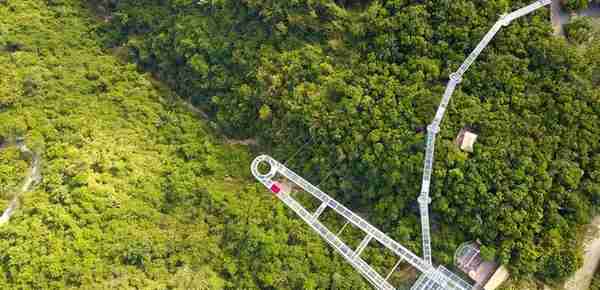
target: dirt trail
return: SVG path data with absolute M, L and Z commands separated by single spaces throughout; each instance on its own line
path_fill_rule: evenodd
M 227 144 L 234 145 L 239 145 L 252 146 L 256 146 L 258 143 L 256 139 L 249 139 L 239 140 L 231 139 L 227 139 L 226 142 Z
M 40 159 L 38 155 L 32 152 L 23 142 L 17 143 L 17 148 L 22 152 L 32 157 L 32 163 L 29 172 L 24 181 L 19 191 L 15 193 L 14 197 L 13 197 L 8 206 L 0 217 L 0 226 L 8 222 L 10 218 L 15 212 L 19 205 L 19 198 L 21 194 L 30 190 L 33 186 L 41 181 L 40 164 Z
M 566 290 L 588 290 L 594 274 L 600 263 L 600 215 L 594 218 L 584 238 L 584 265 L 565 283 L 564 288 Z
M 203 111 L 198 108 L 191 103 L 186 101 L 184 101 L 185 106 L 192 112 L 196 114 L 200 117 L 206 120 L 210 120 L 209 116 Z
M 225 139 L 225 143 L 232 145 L 233 145 L 256 146 L 258 143 L 256 139 L 245 139 L 241 140 L 231 139 L 227 138 L 223 135 Z M 192 112 L 194 113 L 201 118 L 206 119 L 204 120 L 210 121 L 210 117 L 206 113 L 189 102 L 184 102 L 185 106 Z
M 561 11 L 561 7 L 560 0 L 553 0 L 551 6 L 551 18 L 552 26 L 554 31 L 554 35 L 560 36 L 564 36 L 564 33 L 563 24 L 566 20 L 562 18 L 567 16 Z

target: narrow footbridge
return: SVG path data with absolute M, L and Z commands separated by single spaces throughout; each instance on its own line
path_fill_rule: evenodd
M 432 263 L 430 226 L 429 213 L 431 176 L 433 168 L 436 136 L 439 132 L 441 123 L 456 86 L 460 84 L 465 73 L 502 27 L 507 26 L 514 20 L 529 14 L 552 3 L 552 0 L 539 0 L 527 6 L 500 17 L 462 64 L 457 71 L 451 74 L 441 101 L 432 122 L 427 126 L 427 138 L 421 189 L 418 199 L 421 218 L 423 257 L 418 256 L 379 230 L 319 189 L 276 160 L 266 155 L 259 156 L 252 162 L 251 170 L 256 179 L 269 189 L 282 201 L 304 220 L 307 224 L 335 249 L 359 272 L 377 289 L 396 289 L 387 281 L 400 263 L 407 262 L 422 273 L 410 290 L 435 289 L 464 290 L 475 289 L 471 285 L 441 265 L 435 268 Z M 363 251 L 374 239 L 397 256 L 398 260 L 385 277 L 379 273 L 360 256 Z M 278 181 L 280 177 L 285 178 L 311 195 L 321 203 L 314 212 L 310 212 L 291 196 Z M 347 224 L 351 224 L 365 234 L 363 239 L 355 249 L 350 248 L 339 236 Z M 345 225 L 335 234 L 318 220 L 326 209 L 330 209 L 345 220 Z M 268 172 L 261 173 L 258 166 L 262 163 L 267 164 L 270 168 Z

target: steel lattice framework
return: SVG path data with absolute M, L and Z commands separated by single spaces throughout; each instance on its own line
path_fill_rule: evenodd
M 449 276 L 439 269 L 435 269 L 421 258 L 382 232 L 319 189 L 276 160 L 266 155 L 261 155 L 254 159 L 251 166 L 252 173 L 262 184 L 271 190 L 274 194 L 297 214 L 315 231 L 332 246 L 359 272 L 374 286 L 378 289 L 395 289 L 387 280 L 395 268 L 384 278 L 360 257 L 362 252 L 369 242 L 374 239 L 399 257 L 399 262 L 405 261 L 423 273 L 432 283 L 447 289 L 457 289 L 464 290 L 471 289 L 470 284 L 455 276 Z M 319 221 L 319 217 L 327 209 L 331 209 L 348 223 L 361 230 L 366 235 L 355 250 L 351 248 L 337 235 L 333 233 Z M 305 208 L 287 192 L 282 189 L 282 185 L 275 181 L 276 176 L 285 178 L 305 191 L 321 202 L 320 206 L 312 213 Z M 258 170 L 259 163 L 269 163 L 270 171 L 264 175 Z
M 428 207 L 431 200 L 429 196 L 434 157 L 436 136 L 440 129 L 440 125 L 444 116 L 448 105 L 457 85 L 462 81 L 462 77 L 497 33 L 503 26 L 507 26 L 515 19 L 522 17 L 550 4 L 553 0 L 538 0 L 538 1 L 517 10 L 509 14 L 502 15 L 500 19 L 496 22 L 461 65 L 457 71 L 451 74 L 441 101 L 439 105 L 432 123 L 427 126 L 427 137 L 421 191 L 420 195 L 418 199 L 420 210 L 421 220 L 423 252 L 424 258 L 428 264 L 431 264 L 430 228 Z
M 461 65 L 457 71 L 451 74 L 444 93 L 433 120 L 427 127 L 427 138 L 421 189 L 418 201 L 420 210 L 422 233 L 423 258 L 418 256 L 379 230 L 319 189 L 276 160 L 266 155 L 257 156 L 250 167 L 255 178 L 272 191 L 282 201 L 304 220 L 308 225 L 332 246 L 377 289 L 395 289 L 387 280 L 403 260 L 419 270 L 422 274 L 410 290 L 436 289 L 463 290 L 473 289 L 473 287 L 453 273 L 442 266 L 435 268 L 432 263 L 429 212 L 428 208 L 431 200 L 429 196 L 435 149 L 436 136 L 448 105 L 457 85 L 461 82 L 463 75 L 469 68 L 502 27 L 510 24 L 513 20 L 522 17 L 550 4 L 553 0 L 539 0 L 509 14 L 505 14 L 496 22 Z M 373 239 L 398 256 L 399 260 L 391 270 L 384 278 L 360 257 L 362 252 Z M 307 210 L 277 183 L 274 178 L 279 175 L 284 177 L 310 194 L 322 203 L 313 214 Z M 347 222 L 336 235 L 332 232 L 318 220 L 325 209 L 331 209 Z M 351 248 L 338 236 L 347 224 L 352 224 L 366 234 L 355 250 Z M 271 169 L 265 174 L 261 173 L 257 167 L 262 163 L 268 163 Z

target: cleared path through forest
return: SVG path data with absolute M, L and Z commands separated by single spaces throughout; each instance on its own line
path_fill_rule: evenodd
M 258 143 L 256 139 L 250 139 L 236 140 L 227 138 L 223 133 L 222 135 L 224 136 L 226 144 L 235 145 L 256 146 Z M 203 111 L 195 106 L 190 102 L 184 102 L 185 106 L 191 111 L 196 114 L 200 117 L 210 122 L 211 120 L 209 116 Z
M 32 162 L 30 167 L 29 172 L 24 181 L 19 191 L 16 192 L 13 197 L 8 206 L 0 217 L 0 226 L 8 222 L 10 218 L 15 212 L 19 205 L 19 198 L 21 194 L 30 190 L 35 184 L 39 183 L 41 179 L 40 168 L 40 159 L 38 155 L 33 152 L 22 142 L 18 142 L 17 147 L 20 151 L 26 154 L 31 156 Z
M 588 290 L 594 274 L 600 263 L 600 215 L 594 218 L 584 238 L 584 261 L 583 266 L 565 283 L 564 290 Z

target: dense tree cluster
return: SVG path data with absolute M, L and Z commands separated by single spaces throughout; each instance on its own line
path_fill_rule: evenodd
M 301 147 L 304 151 L 288 164 L 350 205 L 367 211 L 370 220 L 416 251 L 420 237 L 415 200 L 419 190 L 424 144 L 423 129 L 431 119 L 448 77 L 501 14 L 523 6 L 531 1 L 440 1 L 344 1 L 322 0 L 290 1 L 194 1 L 122 0 L 113 7 L 112 22 L 102 29 L 109 47 L 126 46 L 141 67 L 156 72 L 172 88 L 212 114 L 226 133 L 239 136 L 256 136 L 273 147 L 268 152 L 284 161 Z M 450 106 L 437 146 L 433 191 L 434 252 L 437 262 L 450 263 L 454 249 L 465 240 L 480 239 L 502 263 L 507 263 L 515 275 L 535 275 L 550 280 L 565 278 L 581 264 L 576 232 L 600 201 L 600 69 L 600 40 L 586 38 L 585 33 L 573 33 L 572 43 L 552 36 L 548 9 L 543 9 L 504 28 L 465 77 Z M 480 134 L 472 155 L 458 150 L 452 141 L 463 126 Z
M 564 27 L 565 33 L 568 39 L 578 45 L 585 45 L 592 44 L 600 38 L 600 21 L 589 17 L 580 16 L 573 19 Z
M 419 252 L 420 236 L 416 198 L 419 191 L 424 145 L 423 129 L 432 118 L 447 79 L 500 14 L 525 5 L 529 1 L 405 0 L 376 1 L 330 0 L 279 1 L 187 0 L 7 0 L 0 3 L 0 142 L 23 135 L 29 147 L 43 156 L 43 182 L 23 197 L 23 204 L 7 226 L 0 228 L 0 288 L 20 289 L 111 288 L 178 289 L 368 289 L 366 282 L 302 223 L 250 181 L 248 169 L 252 154 L 239 147 L 220 143 L 213 130 L 181 107 L 178 94 L 210 113 L 218 127 L 231 136 L 259 138 L 266 151 L 283 161 L 294 155 L 288 165 L 339 198 L 414 251 Z M 581 265 L 577 232 L 600 203 L 600 40 L 584 19 L 567 27 L 568 41 L 551 36 L 548 11 L 543 9 L 504 28 L 465 77 L 453 98 L 438 141 L 431 197 L 435 262 L 449 264 L 456 246 L 467 240 L 480 239 L 485 245 L 485 258 L 507 263 L 516 276 L 534 275 L 547 280 L 561 280 Z M 15 149 L 0 150 L 0 194 L 20 181 L 29 163 Z M 452 141 L 464 126 L 480 135 L 473 154 L 459 151 Z M 161 78 L 178 96 L 122 59 L 129 57 Z M 394 261 L 374 252 L 369 259 L 382 267 Z M 400 271 L 392 278 L 399 283 L 415 273 Z M 92 12 L 102 16 L 100 25 Z
M 593 5 L 598 5 L 600 4 L 600 0 L 561 0 L 561 3 L 564 8 L 569 11 L 573 12 L 588 8 Z
M 83 3 L 79 1 L 8 0 L 0 3 L 0 142 L 23 135 L 29 148 L 41 154 L 43 180 L 34 190 L 23 195 L 21 205 L 9 222 L 0 228 L 0 289 L 334 289 L 369 289 L 367 283 L 302 223 L 292 216 L 251 181 L 249 170 L 250 154 L 243 147 L 225 144 L 215 137 L 211 129 L 186 110 L 177 96 L 146 75 L 137 72 L 135 65 L 122 63 L 115 57 L 102 51 L 95 35 L 96 24 Z M 0 189 L 2 193 L 20 180 L 29 165 L 17 151 L 9 147 L 0 151 Z

